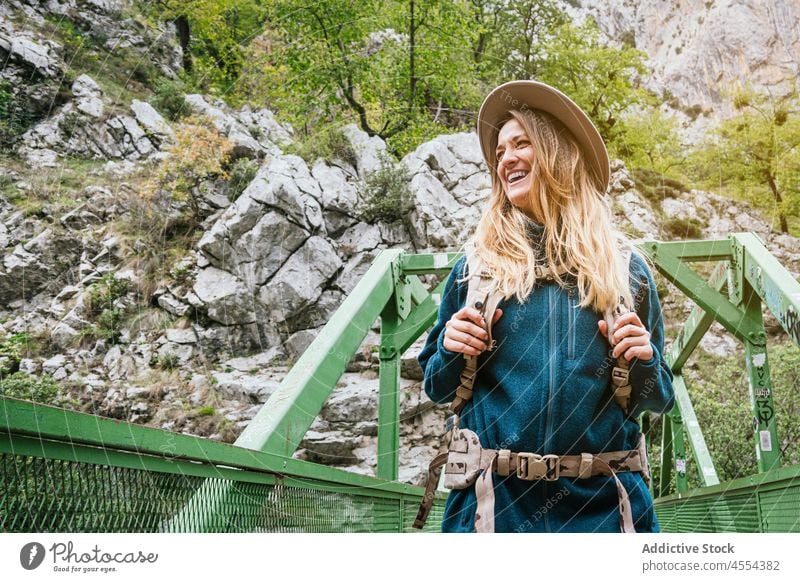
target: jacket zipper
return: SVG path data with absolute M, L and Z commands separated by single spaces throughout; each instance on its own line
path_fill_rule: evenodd
M 571 288 L 568 292 L 568 299 L 567 303 L 568 313 L 568 327 L 567 331 L 568 337 L 568 348 L 567 359 L 574 359 L 575 355 L 575 337 L 576 333 L 575 328 L 575 314 L 574 312 L 576 308 L 573 304 L 573 292 Z
M 556 319 L 558 314 L 554 307 L 554 285 L 548 286 L 548 304 L 550 313 L 548 318 L 550 337 L 550 347 L 548 355 L 549 380 L 547 405 L 547 415 L 545 431 L 544 449 L 543 454 L 550 453 L 552 448 L 550 443 L 553 408 L 553 395 L 555 380 L 555 363 L 553 360 L 557 349 L 556 340 Z M 547 481 L 542 481 L 543 485 L 542 489 L 544 498 L 544 504 L 547 505 L 548 485 Z M 545 521 L 545 531 L 550 532 L 549 516 L 546 511 L 544 515 Z

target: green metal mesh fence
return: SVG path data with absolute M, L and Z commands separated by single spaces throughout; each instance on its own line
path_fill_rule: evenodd
M 190 476 L 111 466 L 0 453 L 0 532 L 128 532 L 197 531 L 220 532 L 395 532 L 410 531 L 417 508 L 413 500 L 408 500 L 324 491 L 315 488 L 243 482 L 227 479 Z M 428 530 L 438 530 L 442 509 L 439 502 L 427 525 Z M 215 502 L 222 497 L 225 503 Z
M 748 483 L 748 478 L 713 487 L 706 493 L 701 489 L 694 490 L 695 494 L 682 498 L 675 496 L 656 500 L 655 509 L 663 532 L 800 532 L 800 475 L 796 466 L 777 470 L 782 473 L 782 478 L 760 484 Z

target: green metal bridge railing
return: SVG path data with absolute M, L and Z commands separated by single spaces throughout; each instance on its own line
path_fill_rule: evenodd
M 444 281 L 429 291 L 419 276 L 448 274 L 461 253 L 407 254 L 399 250 L 384 250 L 233 446 L 8 398 L 0 398 L 0 531 L 409 531 L 423 489 L 397 482 L 399 450 L 400 356 L 434 322 Z M 800 286 L 753 234 L 736 234 L 722 240 L 661 243 L 648 241 L 637 244 L 661 273 L 697 304 L 667 356 L 675 376 L 676 406 L 663 420 L 661 480 L 654 491 L 656 509 L 664 531 L 800 531 L 800 467 L 781 467 L 761 308 L 763 300 L 795 343 L 800 343 Z M 718 321 L 745 345 L 755 423 L 759 474 L 720 485 L 680 370 L 713 321 Z M 376 477 L 369 477 L 291 458 L 372 325 L 380 317 L 381 329 Z M 688 490 L 684 432 L 705 486 Z M 718 265 L 707 283 L 688 266 L 694 261 L 717 261 Z M 446 493 L 439 491 L 427 528 L 438 529 Z M 674 469 L 676 492 L 669 491 Z

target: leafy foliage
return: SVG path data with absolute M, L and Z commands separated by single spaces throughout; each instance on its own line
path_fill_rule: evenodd
M 488 0 L 429 2 L 376 2 L 372 0 L 338 0 L 310 5 L 296 0 L 277 0 L 267 7 L 268 28 L 245 49 L 244 78 L 235 88 L 237 99 L 276 110 L 304 135 L 317 136 L 321 128 L 353 122 L 370 135 L 383 137 L 392 152 L 400 157 L 433 136 L 450 130 L 464 130 L 473 126 L 475 113 L 489 89 L 511 78 L 536 78 L 563 88 L 586 109 L 612 146 L 627 130 L 623 118 L 630 106 L 647 104 L 647 94 L 633 80 L 645 72 L 643 54 L 631 48 L 616 49 L 600 43 L 597 26 L 591 21 L 580 27 L 572 26 L 554 1 L 530 0 L 512 3 Z
M 92 285 L 89 291 L 88 301 L 89 313 L 96 320 L 97 324 L 92 330 L 96 336 L 107 339 L 116 344 L 121 334 L 122 323 L 126 314 L 126 310 L 118 301 L 126 295 L 130 286 L 130 280 L 115 277 L 115 273 L 107 273 L 97 282 Z
M 0 343 L 0 375 L 9 374 L 17 370 L 24 351 L 30 339 L 29 334 L 25 333 L 19 333 L 10 336 Z
M 188 202 L 196 219 L 200 217 L 200 206 L 201 188 L 207 187 L 210 182 L 218 178 L 227 179 L 228 175 L 225 168 L 229 161 L 233 147 L 232 143 L 215 129 L 209 120 L 192 116 L 177 130 L 175 144 L 167 150 L 171 155 L 162 162 L 145 190 L 146 194 L 151 197 L 159 193 L 165 193 L 174 200 Z
M 783 99 L 773 100 L 766 96 L 757 94 L 750 89 L 742 89 L 733 94 L 732 101 L 738 115 L 721 123 L 711 137 L 697 149 L 692 157 L 694 178 L 704 182 L 709 187 L 728 187 L 757 206 L 770 209 L 781 232 L 790 232 L 790 223 L 797 223 L 800 218 L 800 190 L 797 186 L 800 173 L 800 96 L 795 92 Z
M 628 167 L 639 168 L 655 174 L 663 179 L 673 179 L 681 177 L 685 156 L 684 149 L 677 136 L 677 121 L 673 117 L 668 117 L 659 109 L 654 108 L 624 117 L 625 130 L 613 144 L 611 154 L 625 159 Z
M 363 201 L 361 213 L 364 220 L 371 223 L 380 222 L 390 223 L 406 219 L 414 209 L 413 198 L 408 186 L 410 179 L 407 169 L 401 164 L 397 164 L 387 156 L 382 159 L 381 168 L 371 174 L 366 178 L 360 195 Z
M 16 372 L 10 376 L 0 379 L 0 396 L 22 399 L 44 404 L 58 404 L 61 394 L 59 386 L 51 377 L 46 375 L 39 378 L 29 375 L 23 372 Z
M 747 373 L 739 358 L 728 358 L 719 363 L 718 359 L 701 363 L 697 374 L 693 376 L 690 391 L 697 416 L 721 481 L 743 476 L 757 472 L 752 415 L 749 398 Z M 800 463 L 800 396 L 795 388 L 800 385 L 800 348 L 793 345 L 780 345 L 769 350 L 769 361 L 771 372 L 777 426 L 784 465 Z
M 260 31 L 265 21 L 266 3 L 259 0 L 142 0 L 140 4 L 145 14 L 153 19 L 177 23 L 184 55 L 184 68 L 193 85 L 203 91 L 218 93 L 229 93 L 239 78 L 244 64 L 243 46 Z
M 0 79 L 0 145 L 6 145 L 14 142 L 17 137 L 23 133 L 27 126 L 28 116 L 25 112 L 25 108 L 19 103 L 11 85 L 9 81 L 5 79 Z
M 747 374 L 741 356 L 718 358 L 702 352 L 697 352 L 685 372 L 689 393 L 719 478 L 723 482 L 757 473 L 752 409 L 750 404 Z M 777 426 L 783 465 L 792 465 L 800 462 L 800 395 L 795 388 L 800 385 L 800 348 L 792 343 L 769 347 L 769 359 Z M 654 475 L 656 482 L 660 472 L 657 461 L 660 453 L 661 420 L 657 419 L 652 426 L 652 444 L 649 453 L 651 465 L 655 462 Z M 701 480 L 697 465 L 692 458 L 688 437 L 684 443 L 687 454 L 687 473 L 690 488 L 700 486 Z M 674 492 L 675 475 L 673 471 L 672 484 Z
M 628 47 L 618 49 L 601 43 L 599 29 L 592 19 L 579 27 L 567 23 L 558 29 L 558 33 L 547 47 L 547 63 L 540 76 L 542 80 L 564 91 L 583 108 L 595 124 L 612 152 L 622 148 L 621 143 L 631 131 L 625 116 L 633 109 L 655 104 L 653 97 L 637 84 L 636 79 L 647 74 L 644 52 Z
M 163 80 L 156 85 L 154 94 L 150 101 L 150 103 L 170 120 L 176 121 L 190 113 L 185 100 L 185 86 L 181 81 L 169 80 Z

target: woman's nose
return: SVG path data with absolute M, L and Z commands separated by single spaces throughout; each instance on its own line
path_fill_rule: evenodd
M 503 168 L 510 163 L 516 160 L 517 156 L 514 149 L 510 149 L 503 152 L 498 162 L 498 170 Z

